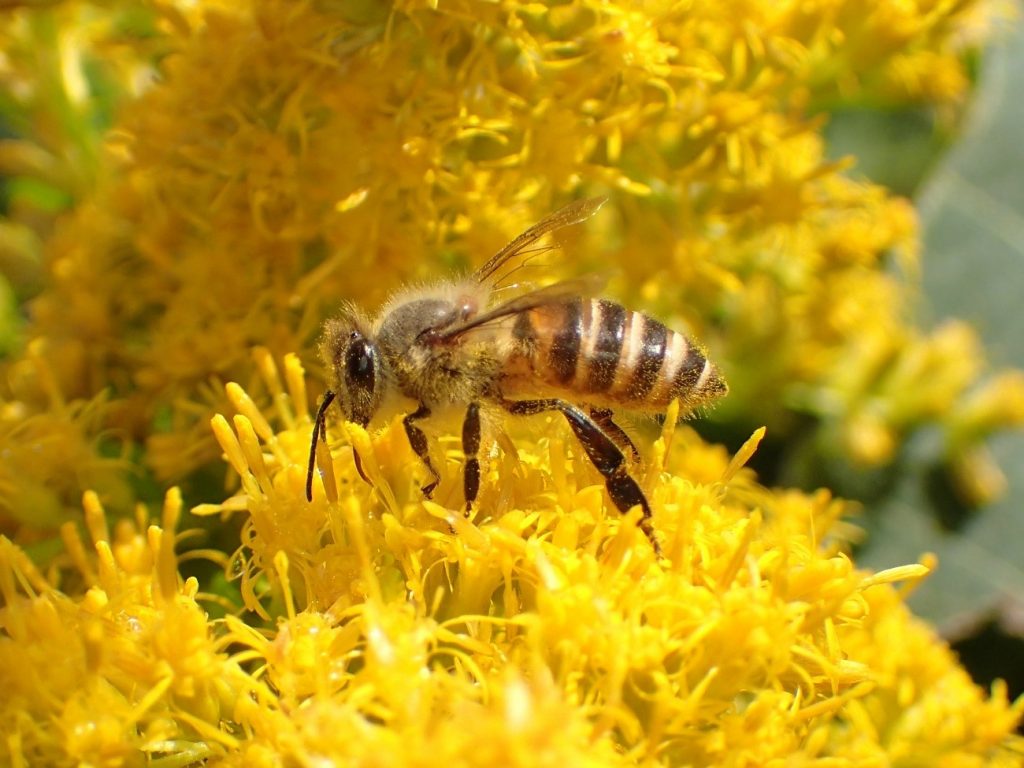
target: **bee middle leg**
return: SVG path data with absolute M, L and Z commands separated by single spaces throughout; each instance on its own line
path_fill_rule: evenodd
M 601 428 L 593 419 L 576 406 L 558 399 L 547 399 L 515 401 L 501 399 L 500 404 L 512 415 L 530 415 L 552 410 L 557 410 L 563 414 L 592 463 L 604 479 L 609 496 L 621 513 L 626 513 L 634 506 L 640 505 L 643 515 L 639 524 L 659 558 L 662 553 L 651 522 L 652 512 L 648 502 L 641 488 L 628 472 L 625 456 L 620 448 Z
M 431 415 L 431 411 L 426 405 L 420 404 L 419 408 L 414 412 L 405 416 L 403 420 L 403 425 L 410 444 L 414 451 L 432 475 L 432 480 L 421 489 L 425 496 L 429 499 L 440 481 L 440 476 L 430 459 L 427 439 L 425 433 L 413 423 L 416 421 L 426 418 Z
M 462 436 L 463 450 L 466 460 L 464 468 L 464 480 L 465 514 L 469 515 L 472 504 L 475 500 L 479 490 L 480 468 L 478 456 L 480 445 L 481 429 L 479 409 L 479 404 L 474 402 L 468 406 L 463 426 Z

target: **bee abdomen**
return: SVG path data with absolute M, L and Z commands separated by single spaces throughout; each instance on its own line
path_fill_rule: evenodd
M 725 393 L 726 386 L 716 367 L 708 361 L 702 351 L 685 336 L 670 330 L 660 322 L 608 300 L 579 298 L 556 305 L 544 306 L 525 313 L 517 319 L 513 336 L 526 345 L 536 373 L 548 384 L 594 401 L 614 403 L 637 409 L 662 408 L 678 397 L 685 409 L 693 407 Z

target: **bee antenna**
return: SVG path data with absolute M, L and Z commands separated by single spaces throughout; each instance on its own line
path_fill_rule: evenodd
M 313 479 L 316 462 L 316 452 L 318 439 L 323 439 L 326 445 L 326 432 L 325 415 L 327 409 L 336 397 L 335 391 L 326 390 L 318 408 L 314 424 L 310 448 L 306 481 L 306 497 L 308 502 L 312 502 Z

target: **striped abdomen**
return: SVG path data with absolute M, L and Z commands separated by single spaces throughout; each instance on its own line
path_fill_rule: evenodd
M 726 385 L 717 369 L 687 337 L 640 313 L 627 310 L 617 303 L 602 299 L 578 298 L 525 311 L 517 316 L 512 331 L 514 351 L 506 366 L 510 388 L 528 394 L 527 374 L 549 387 L 571 393 L 578 399 L 595 404 L 616 404 L 639 410 L 662 408 L 678 397 L 684 410 L 697 406 L 725 393 Z M 529 372 L 523 370 L 523 362 L 528 363 Z

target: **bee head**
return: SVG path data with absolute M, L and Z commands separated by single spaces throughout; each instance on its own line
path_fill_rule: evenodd
M 331 376 L 331 384 L 345 419 L 366 426 L 380 405 L 383 387 L 380 356 L 366 323 L 352 313 L 347 313 L 343 317 L 326 322 L 320 348 L 321 357 Z

